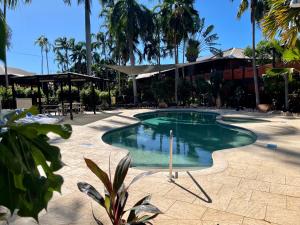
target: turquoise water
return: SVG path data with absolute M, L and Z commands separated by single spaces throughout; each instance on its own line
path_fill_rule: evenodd
M 189 167 L 205 168 L 212 166 L 212 152 L 218 150 L 248 145 L 256 141 L 256 137 L 252 132 L 236 127 L 219 124 L 216 120 L 217 113 L 193 112 L 171 111 L 173 112 L 159 112 L 142 114 L 135 116 L 142 121 L 135 125 L 111 131 L 106 134 L 102 137 L 103 141 L 111 145 L 127 149 L 133 157 L 133 166 L 142 167 L 151 167 L 164 168 L 168 167 L 169 157 L 169 138 L 170 130 L 173 130 L 174 139 L 173 140 L 173 166 L 178 168 Z

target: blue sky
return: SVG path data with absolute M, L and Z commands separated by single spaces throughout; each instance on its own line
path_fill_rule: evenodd
M 14 11 L 8 11 L 8 23 L 12 30 L 12 46 L 8 53 L 8 66 L 21 68 L 31 72 L 40 73 L 41 69 L 41 60 L 39 47 L 34 45 L 34 41 L 42 34 L 47 36 L 52 43 L 58 37 L 66 36 L 67 37 L 73 37 L 78 41 L 83 41 L 85 37 L 84 24 L 84 9 L 83 5 L 76 5 L 77 0 L 73 0 L 74 4 L 70 7 L 63 4 L 63 0 L 32 0 L 32 4 L 28 5 L 21 5 Z M 251 27 L 249 17 L 249 13 L 245 14 L 241 20 L 236 20 L 236 13 L 238 6 L 239 0 L 237 0 L 233 3 L 229 0 L 196 0 L 196 7 L 201 17 L 205 17 L 207 25 L 211 24 L 215 25 L 215 30 L 219 36 L 220 48 L 225 49 L 233 47 L 244 47 L 251 44 Z M 97 0 L 93 0 L 93 5 L 91 23 L 92 21 L 92 32 L 97 32 L 100 28 L 101 21 L 98 16 L 101 8 Z M 54 60 L 53 54 L 49 56 L 50 72 L 55 72 L 58 70 Z M 155 4 L 155 0 L 140 0 L 141 3 L 151 7 Z M 163 63 L 172 63 L 173 59 L 165 59 Z M 261 33 L 258 29 L 257 41 L 261 39 Z M 206 55 L 210 53 L 204 52 L 200 55 Z

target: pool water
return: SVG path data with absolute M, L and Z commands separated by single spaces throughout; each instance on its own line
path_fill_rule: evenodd
M 226 125 L 222 125 L 215 120 L 218 114 L 213 113 L 190 111 L 171 111 L 167 112 L 160 112 L 140 114 L 136 116 L 142 122 L 128 127 L 117 129 L 107 133 L 102 137 L 103 141 L 111 145 L 127 149 L 130 153 L 133 159 L 133 166 L 142 167 L 147 167 L 164 168 L 168 167 L 169 159 L 169 144 L 170 130 L 173 130 L 173 167 L 180 168 L 206 168 L 212 166 L 213 162 L 212 157 L 212 152 L 218 150 L 231 148 L 248 145 L 256 141 L 256 136 L 251 132 L 244 129 Z

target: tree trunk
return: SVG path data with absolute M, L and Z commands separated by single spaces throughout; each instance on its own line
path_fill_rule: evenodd
M 48 48 L 46 51 L 46 56 L 47 70 L 48 75 L 49 73 L 49 66 L 48 53 Z
M 91 75 L 91 67 L 92 61 L 91 44 L 91 32 L 90 15 L 90 9 L 91 11 L 90 4 L 90 0 L 85 0 L 85 22 L 86 38 L 86 42 L 87 66 L 87 74 L 90 75 Z
M 118 72 L 118 94 L 119 92 L 118 96 L 121 96 L 121 76 L 120 78 L 121 75 L 119 71 Z M 121 61 L 119 57 L 118 62 L 119 67 L 121 65 Z
M 288 111 L 289 109 L 288 93 L 289 92 L 288 89 L 288 73 L 284 74 L 285 91 L 285 110 Z
M 130 38 L 129 43 L 130 59 L 130 63 L 132 67 L 135 65 L 135 59 L 133 49 L 133 42 L 132 38 Z M 137 92 L 137 86 L 136 79 L 135 75 L 131 75 L 132 80 L 133 84 L 133 90 L 134 100 L 134 104 L 137 104 L 138 103 Z
M 178 104 L 178 90 L 179 76 L 178 61 L 178 51 L 176 41 L 175 39 L 175 46 L 174 44 L 175 54 L 175 103 Z
M 44 74 L 43 71 L 43 47 L 41 47 L 41 70 L 42 76 Z
M 5 56 L 4 64 L 5 76 L 5 85 L 7 89 L 9 85 L 8 73 L 7 66 L 7 42 L 5 45 L 4 57 Z M 7 6 L 7 0 L 4 0 L 4 6 L 3 13 L 4 21 L 6 22 Z
M 183 63 L 185 63 L 185 50 L 186 42 L 187 41 L 183 40 L 183 53 L 182 57 L 183 55 L 182 62 Z
M 258 79 L 256 65 L 256 53 L 255 32 L 255 9 L 253 1 L 252 2 L 251 18 L 252 26 L 252 55 L 253 59 L 252 59 L 253 77 L 254 81 L 255 93 L 256 106 L 260 104 L 259 91 L 258 83 Z

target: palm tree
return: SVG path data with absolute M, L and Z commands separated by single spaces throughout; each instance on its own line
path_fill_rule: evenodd
M 17 6 L 19 2 L 19 0 L 0 0 L 0 4 L 3 4 L 3 14 L 2 12 L 3 19 L 6 23 L 7 13 L 7 9 L 11 9 L 14 10 Z M 4 60 L 5 76 L 5 82 L 7 88 L 9 84 L 7 69 L 7 60 L 6 53 L 7 49 L 8 41 L 6 41 L 4 50 L 4 54 L 5 62 Z M 23 3 L 31 3 L 31 0 L 22 0 Z M 9 29 L 6 29 L 6 31 L 8 34 Z M 7 39 L 9 35 L 7 34 L 6 37 Z
M 50 44 L 48 40 L 48 38 L 43 35 L 39 37 L 35 42 L 35 44 L 39 46 L 41 49 L 41 71 L 43 75 L 44 73 L 43 74 L 44 62 L 44 53 L 45 51 L 46 59 L 47 71 L 49 75 L 49 68 L 48 55 L 50 48 Z
M 128 47 L 129 53 L 129 57 L 131 66 L 134 66 L 136 60 L 135 56 L 135 52 L 137 52 L 141 61 L 142 56 L 141 52 L 137 48 L 140 39 L 145 42 L 147 38 L 147 33 L 152 32 L 154 26 L 153 24 L 151 12 L 144 6 L 139 4 L 136 0 L 118 0 L 113 6 L 112 12 L 110 14 L 109 26 L 113 36 L 116 38 L 117 42 L 123 41 Z M 134 100 L 134 104 L 138 103 L 137 92 L 137 86 L 136 82 L 135 75 L 132 75 L 133 88 Z
M 165 0 L 161 5 L 157 6 L 160 10 L 162 21 L 163 39 L 166 41 L 168 49 L 173 49 L 174 53 L 175 65 L 177 65 L 179 61 L 178 56 L 179 58 L 178 49 L 181 42 L 187 38 L 189 34 L 195 33 L 195 26 L 199 18 L 198 12 L 194 8 L 194 0 L 184 0 L 180 1 L 174 0 Z M 178 95 L 179 71 L 177 66 L 175 66 L 175 102 L 178 103 Z
M 91 8 L 92 0 L 77 0 L 77 3 L 80 4 L 84 4 L 85 10 L 85 28 L 86 38 L 87 64 L 87 74 L 90 75 L 91 75 L 92 57 L 91 37 L 91 25 L 90 20 Z M 103 7 L 103 5 L 113 0 L 99 0 Z M 71 4 L 71 0 L 63 0 L 66 4 L 70 5 Z
M 270 0 L 269 3 L 270 9 L 268 13 L 263 19 L 262 25 L 264 34 L 268 37 L 266 38 L 274 39 L 278 34 L 281 38 L 283 43 L 284 43 L 289 47 L 295 47 L 300 31 L 300 8 L 291 8 L 290 6 L 291 0 Z
M 219 44 L 216 42 L 219 38 L 216 33 L 212 33 L 214 32 L 214 27 L 213 25 L 205 26 L 205 18 L 200 18 L 199 23 L 196 33 L 192 35 L 188 41 L 188 47 L 186 57 L 190 59 L 187 60 L 190 62 L 196 61 L 196 60 L 201 52 L 208 50 L 209 51 L 214 55 L 220 54 L 220 50 L 215 47 Z
M 69 70 L 70 60 L 70 54 L 69 56 L 70 51 L 74 48 L 75 41 L 76 40 L 72 38 L 68 40 L 66 37 L 59 37 L 61 38 L 57 38 L 54 42 L 54 45 L 53 50 L 56 55 L 56 57 L 55 61 L 57 61 L 59 65 L 59 66 L 62 70 L 64 72 Z
M 254 82 L 255 90 L 255 95 L 256 105 L 260 104 L 259 90 L 258 83 L 258 79 L 256 65 L 256 54 L 255 56 L 256 49 L 255 51 L 256 45 L 255 40 L 256 34 L 255 30 L 256 26 L 256 23 L 261 21 L 259 20 L 261 20 L 268 9 L 268 5 L 267 0 L 241 0 L 238 11 L 237 16 L 239 18 L 241 18 L 244 13 L 249 9 L 250 9 L 252 29 L 252 53 L 253 51 L 252 60 L 252 65 Z
M 78 73 L 82 73 L 82 74 L 86 73 L 87 68 L 86 67 L 86 46 L 85 42 L 79 42 L 75 44 L 74 45 L 72 49 L 71 48 L 72 53 L 71 51 L 70 57 L 73 63 L 73 66 L 74 72 Z
M 0 11 L 0 60 L 4 62 L 6 61 L 6 56 L 5 51 L 7 39 L 6 22 L 3 16 L 3 14 L 1 10 Z

